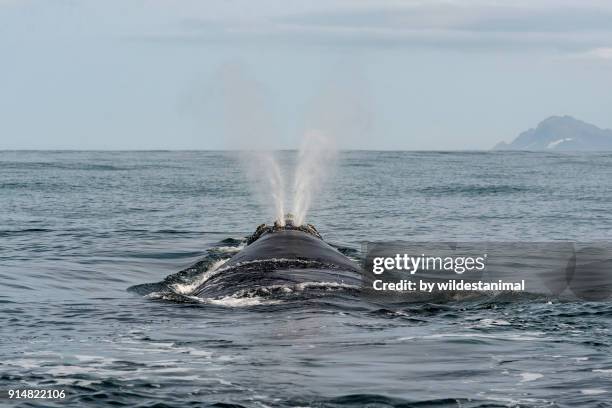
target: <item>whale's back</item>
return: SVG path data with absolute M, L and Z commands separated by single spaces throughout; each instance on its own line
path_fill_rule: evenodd
M 325 264 L 333 265 L 351 271 L 358 271 L 359 267 L 352 261 L 344 255 L 321 239 L 312 235 L 296 230 L 280 230 L 282 231 L 270 232 L 265 234 L 241 251 L 232 257 L 225 265 L 230 266 L 240 263 L 258 260 L 304 260 L 315 261 Z
M 264 234 L 230 259 L 223 266 L 223 271 L 209 279 L 194 292 L 195 296 L 208 297 L 223 296 L 241 291 L 255 292 L 260 288 L 267 290 L 271 288 L 287 288 L 305 284 L 311 285 L 323 283 L 355 286 L 360 284 L 359 266 L 354 262 L 320 238 L 298 230 L 280 230 Z

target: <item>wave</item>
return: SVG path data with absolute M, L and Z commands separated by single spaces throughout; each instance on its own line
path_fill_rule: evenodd
M 231 295 L 227 296 L 218 298 L 204 298 L 204 299 L 193 297 L 198 301 L 202 303 L 220 306 L 237 308 L 243 307 L 247 307 L 267 305 L 274 305 L 284 303 L 281 299 L 272 299 L 261 297 L 256 296 L 252 297 L 240 297 Z
M 204 272 L 200 274 L 197 278 L 188 283 L 176 283 L 171 285 L 170 288 L 176 293 L 184 295 L 188 295 L 192 293 L 200 286 L 210 279 L 210 278 L 223 271 L 223 269 L 219 269 L 229 258 L 227 259 L 220 259 L 212 263 L 208 269 Z
M 202 276 L 201 281 L 197 280 L 192 284 L 175 286 L 173 292 L 153 292 L 145 295 L 145 299 L 170 301 L 177 303 L 197 303 L 236 308 L 266 305 L 275 305 L 284 304 L 290 301 L 302 300 L 306 291 L 310 299 L 314 293 L 344 292 L 344 293 L 353 291 L 357 294 L 359 287 L 355 285 L 345 284 L 334 282 L 304 282 L 296 284 L 277 285 L 263 286 L 240 290 L 232 294 L 218 297 L 199 297 L 191 294 L 194 290 L 219 271 L 212 271 Z
M 24 228 L 26 229 L 8 230 L 0 230 L 0 236 L 4 236 L 17 235 L 33 233 L 40 233 L 53 232 L 56 230 L 44 228 Z
M 279 304 L 285 301 L 301 299 L 304 292 L 313 292 L 307 294 L 311 295 L 315 292 L 336 292 L 359 291 L 359 286 L 334 282 L 302 282 L 295 284 L 261 286 L 249 289 L 243 289 L 236 292 L 231 295 L 218 298 L 203 298 L 202 301 L 206 303 L 218 304 L 226 306 L 235 307 L 249 306 L 263 304 Z M 298 295 L 298 297 L 293 296 Z
M 527 406 L 531 404 L 523 405 L 522 401 L 506 400 L 481 400 L 470 398 L 449 398 L 418 400 L 411 400 L 377 394 L 350 394 L 327 399 L 318 399 L 314 405 L 313 402 L 295 401 L 295 405 L 301 405 L 316 406 L 326 408 L 360 408 L 365 406 L 369 406 L 383 408 L 455 408 L 459 407 L 466 408 L 485 408 Z
M 28 162 L 14 161 L 5 161 L 0 164 L 0 168 L 11 169 L 32 169 L 36 170 L 45 169 L 78 170 L 92 170 L 96 171 L 113 170 L 128 170 L 133 167 L 127 166 L 120 166 L 100 164 L 82 163 L 70 163 L 48 162 L 36 162 L 32 161 Z
M 67 162 L 24 161 L 0 161 L 0 168 L 4 169 L 19 170 L 36 170 L 49 169 L 66 170 L 89 171 L 122 171 L 145 170 L 149 169 L 157 171 L 160 169 L 180 169 L 181 167 L 177 165 L 161 164 L 163 163 L 147 164 L 123 165 L 120 166 L 111 164 L 98 164 L 83 162 L 75 162 L 71 163 Z
M 420 192 L 426 195 L 434 196 L 457 195 L 472 196 L 495 195 L 499 195 L 521 193 L 527 192 L 531 189 L 522 186 L 506 185 L 461 185 L 459 186 L 430 186 L 420 189 Z

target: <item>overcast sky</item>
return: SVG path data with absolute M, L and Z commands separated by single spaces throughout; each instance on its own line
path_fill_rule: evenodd
M 321 1 L 77 0 L 0 0 L 0 149 L 171 149 L 296 148 L 305 130 L 318 129 L 332 134 L 341 148 L 374 149 L 488 149 L 502 139 L 507 141 L 551 115 L 568 114 L 605 128 L 612 128 L 612 1 L 585 0 L 441 1 L 433 0 Z

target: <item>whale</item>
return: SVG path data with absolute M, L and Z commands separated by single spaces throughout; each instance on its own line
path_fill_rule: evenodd
M 320 238 L 298 229 L 283 228 L 267 232 L 234 256 L 223 265 L 223 271 L 209 279 L 194 291 L 195 296 L 205 297 L 226 295 L 237 290 L 247 290 L 259 287 L 267 288 L 276 286 L 285 287 L 301 284 L 332 283 L 350 285 L 360 285 L 359 265 Z
M 176 300 L 176 295 L 190 298 L 211 299 L 227 297 L 254 296 L 286 293 L 307 288 L 357 288 L 361 283 L 361 270 L 359 264 L 325 241 L 313 225 L 294 226 L 291 219 L 287 219 L 283 225 L 277 222 L 271 226 L 261 224 L 253 234 L 246 239 L 245 246 L 224 262 L 215 258 L 202 260 L 180 272 L 169 276 L 162 282 L 132 286 L 127 290 L 144 295 L 153 293 L 162 294 L 165 299 Z

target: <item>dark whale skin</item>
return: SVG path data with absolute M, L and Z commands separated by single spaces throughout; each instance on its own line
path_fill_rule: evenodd
M 216 297 L 229 295 L 241 290 L 254 292 L 259 288 L 287 286 L 303 283 L 333 283 L 357 286 L 361 283 L 360 268 L 357 264 L 321 239 L 307 233 L 296 230 L 282 230 L 266 233 L 231 258 L 221 267 L 222 271 L 208 280 L 192 293 L 199 297 Z
M 331 264 L 351 270 L 359 271 L 359 267 L 355 263 L 321 239 L 297 230 L 283 230 L 267 233 L 235 255 L 224 266 L 230 266 L 235 264 L 254 260 L 277 259 L 304 259 L 317 261 L 327 264 Z

